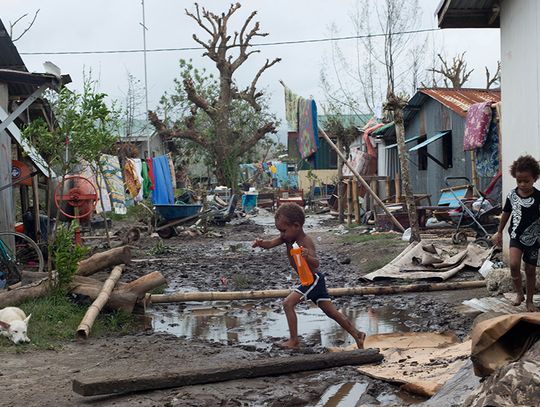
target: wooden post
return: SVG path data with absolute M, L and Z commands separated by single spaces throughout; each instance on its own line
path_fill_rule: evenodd
M 471 167 L 472 183 L 474 187 L 479 188 L 479 183 L 477 170 L 476 163 L 476 154 L 475 150 L 471 150 L 470 153 Z
M 371 208 L 375 222 L 377 223 L 377 214 L 376 207 L 373 201 L 373 199 L 374 198 L 370 197 L 371 203 Z M 370 182 L 370 184 L 371 188 L 376 192 L 374 193 L 378 195 L 378 182 L 376 179 L 372 179 Z
M 351 180 L 352 193 L 353 207 L 355 223 L 359 226 L 361 224 L 358 197 L 358 185 L 356 181 L 357 180 Z
M 390 197 L 391 193 L 391 190 L 390 177 L 386 176 L 385 179 L 385 190 L 386 198 Z
M 33 204 L 34 210 L 34 229 L 36 242 L 41 241 L 41 232 L 42 234 L 41 228 L 40 215 L 39 198 L 38 175 L 32 177 Z
M 401 201 L 401 179 L 400 174 L 399 172 L 395 174 L 395 181 L 394 179 L 395 184 L 395 188 L 396 192 L 395 197 L 395 203 L 400 203 Z
M 338 200 L 338 220 L 339 224 L 344 224 L 344 207 L 342 198 L 343 186 L 343 160 L 340 154 L 337 154 L 338 178 L 337 192 Z M 342 148 L 341 140 L 338 136 L 337 143 L 337 147 L 340 152 Z
M 8 133 L 4 130 L 0 130 L 0 187 L 11 184 L 12 180 L 11 174 L 12 170 L 11 139 Z M 15 222 L 14 210 L 13 189 L 11 186 L 0 191 L 0 231 L 13 231 Z M 4 110 L 9 115 L 8 111 L 9 93 L 7 84 L 2 82 L 0 85 L 0 108 Z M 15 247 L 15 243 L 13 238 L 7 238 L 3 242 L 13 251 Z
M 353 202 L 352 188 L 352 184 L 351 179 L 347 179 L 347 226 L 351 228 L 352 222 Z
M 389 217 L 394 224 L 403 232 L 405 229 L 389 210 L 379 197 L 375 195 L 375 194 L 364 179 L 356 170 L 346 159 L 346 158 L 343 154 L 336 146 L 330 138 L 323 129 L 319 128 L 319 134 L 323 136 L 323 137 L 331 148 L 334 149 L 354 175 L 358 179 L 369 194 L 372 195 L 377 203 L 384 211 Z

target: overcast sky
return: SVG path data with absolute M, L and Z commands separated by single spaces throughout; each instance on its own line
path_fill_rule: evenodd
M 100 80 L 100 90 L 120 101 L 124 99 L 128 84 L 127 77 L 128 72 L 144 82 L 143 53 L 88 54 L 84 55 L 23 55 L 27 53 L 77 51 L 142 50 L 142 8 L 140 0 L 28 0 L 22 1 L 0 0 L 1 19 L 6 27 L 24 13 L 30 15 L 15 26 L 14 37 L 20 33 L 36 10 L 40 9 L 36 22 L 29 32 L 15 44 L 30 71 L 43 72 L 42 62 L 51 61 L 72 77 L 71 89 L 81 89 L 83 69 L 91 69 L 95 78 Z M 348 13 L 354 8 L 355 0 L 246 0 L 230 25 L 235 30 L 252 10 L 257 10 L 262 30 L 271 34 L 257 42 L 273 42 L 324 38 L 329 37 L 329 26 L 333 23 L 339 27 L 341 36 L 354 35 Z M 266 59 L 283 58 L 280 63 L 267 70 L 258 83 L 271 94 L 271 109 L 280 117 L 284 117 L 283 92 L 277 80 L 281 79 L 298 94 L 324 102 L 324 97 L 320 85 L 320 68 L 332 49 L 330 43 L 280 45 L 261 47 L 261 53 L 254 55 L 238 73 L 237 81 L 246 86 Z M 147 35 L 147 49 L 192 47 L 197 45 L 191 37 L 194 32 L 205 40 L 205 33 L 185 13 L 184 8 L 194 10 L 193 2 L 181 0 L 145 0 Z M 465 50 L 469 67 L 476 69 L 466 86 L 483 87 L 485 82 L 484 65 L 494 69 L 500 54 L 498 30 L 440 30 L 427 36 L 430 43 L 450 57 Z M 200 51 L 147 52 L 149 109 L 154 109 L 163 93 L 172 89 L 173 78 L 178 77 L 178 59 L 193 59 L 194 65 L 215 71 Z M 418 29 L 436 28 L 435 10 L 441 0 L 419 0 Z M 216 12 L 226 11 L 231 1 L 203 0 L 198 3 Z M 343 48 L 348 49 L 347 41 L 342 41 Z M 287 131 L 283 123 L 280 134 Z M 374 5 L 381 0 L 371 0 Z

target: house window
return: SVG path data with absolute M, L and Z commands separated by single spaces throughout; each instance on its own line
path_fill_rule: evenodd
M 417 150 L 418 156 L 418 169 L 421 170 L 427 170 L 428 163 L 427 146 L 427 145 L 423 147 L 422 147 Z M 417 145 L 421 144 L 427 140 L 427 136 L 424 134 L 425 135 L 421 135 L 417 141 Z
M 449 133 L 442 137 L 442 153 L 443 163 L 446 169 L 447 168 L 451 168 L 453 167 L 453 163 L 452 140 L 452 136 L 451 132 L 447 132 Z

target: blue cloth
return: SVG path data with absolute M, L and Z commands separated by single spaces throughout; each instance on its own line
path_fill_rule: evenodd
M 172 185 L 172 181 L 169 164 L 167 156 L 161 156 L 153 158 L 153 166 L 155 186 L 154 190 L 152 192 L 152 200 L 153 204 L 174 204 L 174 193 Z
M 484 145 L 476 150 L 476 163 L 478 176 L 485 177 L 492 177 L 496 175 L 499 169 L 499 139 L 497 121 L 496 115 L 494 114 L 491 121 Z

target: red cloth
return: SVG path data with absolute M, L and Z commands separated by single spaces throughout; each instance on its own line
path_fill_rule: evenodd
M 152 158 L 147 158 L 146 161 L 148 165 L 149 169 L 148 170 L 148 174 L 151 181 L 150 191 L 155 189 L 155 184 L 153 167 L 153 163 Z
M 369 137 L 370 133 L 374 131 L 383 126 L 382 122 L 368 128 L 364 130 L 363 139 L 364 142 L 367 148 L 367 153 L 372 157 L 376 158 L 377 156 L 377 151 L 373 145 Z

